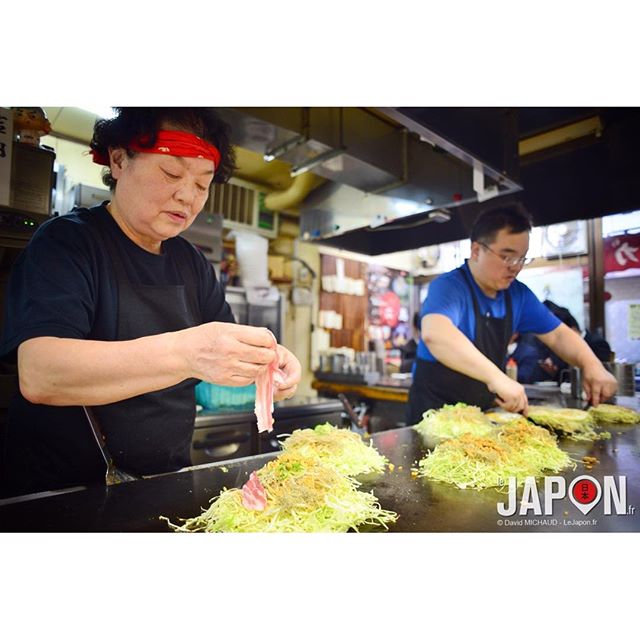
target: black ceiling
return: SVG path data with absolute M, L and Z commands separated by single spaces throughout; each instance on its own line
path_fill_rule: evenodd
M 480 211 L 514 200 L 522 203 L 533 217 L 535 225 L 545 225 L 576 219 L 587 219 L 640 209 L 640 108 L 536 107 L 501 108 L 412 108 L 402 109 L 403 113 L 500 171 L 504 171 L 522 185 L 522 191 L 493 199 L 481 204 L 475 203 L 451 208 L 452 219 L 445 223 L 428 222 L 428 211 L 402 218 L 373 229 L 364 228 L 319 241 L 324 244 L 372 255 L 416 248 L 466 238 L 474 220 Z M 592 136 L 519 158 L 514 153 L 518 140 L 580 120 L 593 115 L 599 115 L 604 126 L 601 137 Z

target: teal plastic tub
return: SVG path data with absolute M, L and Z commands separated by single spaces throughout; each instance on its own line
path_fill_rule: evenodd
M 255 404 L 256 390 L 255 384 L 242 387 L 236 387 L 217 385 L 205 382 L 201 382 L 196 385 L 196 403 L 208 410 L 236 409 L 240 408 L 253 407 Z

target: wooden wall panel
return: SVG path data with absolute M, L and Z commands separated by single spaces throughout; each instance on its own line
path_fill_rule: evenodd
M 365 342 L 368 307 L 368 296 L 358 296 L 325 291 L 321 289 L 320 298 L 320 310 L 324 311 L 329 310 L 341 314 L 343 321 L 342 330 L 330 329 L 332 347 L 350 347 L 357 351 L 366 350 L 367 346 Z M 366 264 L 352 260 L 344 260 L 344 276 L 351 278 L 366 281 Z M 321 255 L 321 272 L 323 276 L 337 274 L 336 263 L 337 258 L 333 256 Z

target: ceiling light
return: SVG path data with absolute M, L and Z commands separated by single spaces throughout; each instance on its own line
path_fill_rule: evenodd
M 263 158 L 266 162 L 270 162 L 275 159 L 300 146 L 306 143 L 307 137 L 302 134 L 288 140 L 281 144 L 271 149 L 265 151 Z
M 98 116 L 103 119 L 111 119 L 116 117 L 116 113 L 112 107 L 78 107 L 82 110 Z
M 521 139 L 518 144 L 519 155 L 522 156 L 556 146 L 564 144 L 583 137 L 592 136 L 599 138 L 602 134 L 603 128 L 603 124 L 599 116 L 594 116 L 552 130 L 544 133 Z
M 443 223 L 451 221 L 451 215 L 449 212 L 442 210 L 435 210 L 437 211 L 430 212 L 427 217 L 428 221 L 434 221 L 432 222 Z
M 345 150 L 340 148 L 338 149 L 332 149 L 311 158 L 291 168 L 291 178 L 311 170 L 318 166 L 327 162 L 330 160 L 343 154 Z
M 391 230 L 412 228 L 420 226 L 424 224 L 435 222 L 436 223 L 443 223 L 451 221 L 451 214 L 443 209 L 439 209 L 431 212 L 425 217 L 421 217 L 417 220 L 408 223 L 398 222 L 385 224 L 386 220 L 381 220 L 381 216 L 377 216 L 366 229 L 368 231 L 387 231 Z

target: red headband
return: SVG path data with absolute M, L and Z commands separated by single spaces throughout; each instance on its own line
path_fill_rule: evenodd
M 153 146 L 142 146 L 141 143 L 148 142 L 148 137 L 137 137 L 126 146 L 133 151 L 144 153 L 152 153 L 182 157 L 202 158 L 212 160 L 216 169 L 220 161 L 220 152 L 214 145 L 191 133 L 169 130 L 159 130 L 157 134 L 156 141 Z M 94 163 L 109 166 L 109 156 L 91 149 Z

